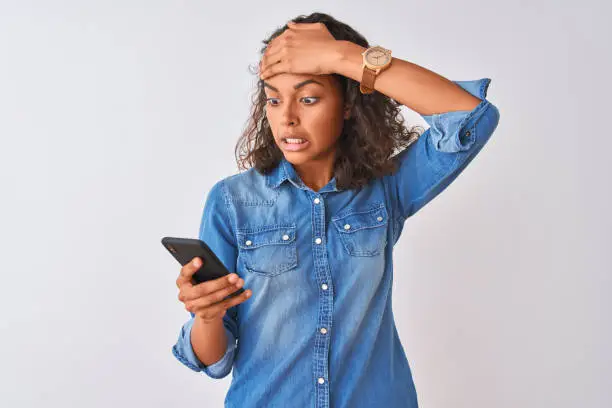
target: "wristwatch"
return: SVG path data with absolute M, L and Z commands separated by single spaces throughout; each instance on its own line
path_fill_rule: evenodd
M 376 77 L 380 72 L 389 67 L 392 61 L 391 50 L 382 47 L 377 45 L 367 49 L 360 54 L 363 56 L 363 70 L 362 79 L 360 85 L 360 90 L 362 94 L 370 94 L 374 92 L 374 84 Z

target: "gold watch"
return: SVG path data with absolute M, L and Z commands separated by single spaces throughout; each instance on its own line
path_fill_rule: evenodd
M 382 47 L 377 45 L 367 49 L 360 54 L 363 56 L 363 70 L 362 79 L 360 85 L 360 90 L 362 94 L 370 94 L 374 92 L 374 83 L 378 74 L 385 69 L 389 67 L 392 61 L 391 50 Z

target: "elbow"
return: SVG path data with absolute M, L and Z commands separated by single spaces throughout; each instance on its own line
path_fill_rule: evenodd
M 487 143 L 497 126 L 500 114 L 498 108 L 493 104 L 486 100 L 486 107 L 477 121 L 470 126 L 463 127 L 458 136 L 458 151 L 466 151 L 475 149 L 479 150 L 483 145 Z

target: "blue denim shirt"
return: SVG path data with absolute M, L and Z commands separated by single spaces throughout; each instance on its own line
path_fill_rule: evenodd
M 482 100 L 472 111 L 456 111 L 423 116 L 430 127 L 414 142 L 393 157 L 400 162 L 398 172 L 374 180 L 360 189 L 341 190 L 336 187 L 335 177 L 317 193 L 303 183 L 291 164 L 284 159 L 269 175 L 261 175 L 253 168 L 218 181 L 208 193 L 198 236 L 209 245 L 228 269 L 244 279 L 246 288 L 252 289 L 252 298 L 229 309 L 223 319 L 228 341 L 226 355 L 210 366 L 203 365 L 195 355 L 190 342 L 193 315 L 184 325 L 172 350 L 175 357 L 187 367 L 216 379 L 226 377 L 233 368 L 232 381 L 225 399 L 225 406 L 238 408 L 307 407 L 326 408 L 417 407 L 417 396 L 409 364 L 397 331 L 392 310 L 393 248 L 401 233 L 406 220 L 445 189 L 476 155 L 491 136 L 499 121 L 499 110 L 485 98 L 491 79 L 453 82 Z

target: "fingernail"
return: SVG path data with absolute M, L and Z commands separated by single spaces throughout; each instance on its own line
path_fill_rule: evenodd
M 230 274 L 228 280 L 231 282 L 229 283 L 234 283 L 237 279 L 237 275 L 233 274 Z
M 199 261 L 198 259 L 194 259 L 192 262 L 195 267 L 196 265 L 196 267 L 200 265 Z

